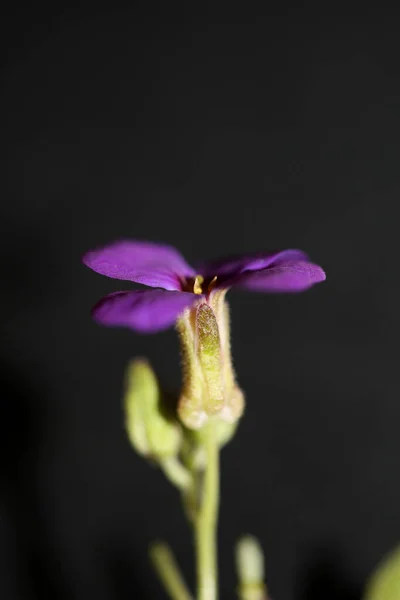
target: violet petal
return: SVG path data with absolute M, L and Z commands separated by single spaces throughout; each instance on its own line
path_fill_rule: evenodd
M 259 271 L 247 272 L 243 273 L 230 281 L 230 285 L 246 288 L 246 289 L 256 291 L 275 293 L 299 292 L 307 289 L 317 283 L 325 280 L 326 276 L 321 267 L 307 261 L 286 261 Z
M 220 282 L 236 276 L 246 271 L 256 271 L 264 269 L 273 264 L 279 264 L 284 261 L 301 260 L 308 260 L 307 255 L 303 251 L 290 249 L 281 251 L 258 253 L 240 256 L 234 256 L 213 261 L 209 261 L 200 267 L 198 272 L 207 277 L 212 277 L 216 276 Z
M 160 287 L 166 290 L 181 290 L 181 278 L 194 276 L 194 270 L 188 265 L 183 257 L 174 247 L 147 242 L 122 240 L 104 247 L 93 250 L 83 256 L 83 263 L 96 272 L 109 277 L 122 280 L 128 280 L 153 287 Z
M 101 299 L 93 309 L 92 314 L 95 320 L 101 324 L 109 326 L 125 326 L 140 332 L 150 333 L 165 329 L 173 325 L 180 313 L 201 297 L 194 294 L 186 292 L 159 290 L 137 290 L 116 292 Z

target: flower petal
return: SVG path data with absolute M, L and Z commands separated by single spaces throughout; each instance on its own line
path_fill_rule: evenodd
M 260 271 L 246 272 L 238 276 L 229 284 L 251 290 L 267 292 L 273 293 L 286 292 L 299 292 L 308 289 L 313 285 L 326 279 L 326 275 L 321 267 L 307 261 L 286 261 Z
M 128 280 L 153 287 L 159 287 L 169 290 L 181 290 L 181 278 L 195 275 L 194 271 L 176 249 L 170 246 L 138 241 L 122 240 L 104 247 L 88 252 L 82 259 L 86 266 L 101 274 L 115 279 Z
M 160 290 L 137 290 L 135 291 L 125 291 L 113 293 L 101 299 L 92 311 L 92 315 L 97 322 L 109 326 L 125 326 L 140 332 L 156 332 L 167 328 L 172 325 L 182 311 L 200 298 L 196 295 L 188 292 L 183 292 Z
M 235 256 L 208 262 L 199 268 L 199 272 L 205 277 L 212 277 L 217 276 L 218 286 L 224 281 L 235 277 L 243 272 L 252 271 L 258 271 L 266 268 L 273 264 L 279 264 L 285 261 L 291 261 L 296 260 L 305 261 L 309 259 L 303 251 L 290 249 L 281 251 L 258 253 L 241 256 Z

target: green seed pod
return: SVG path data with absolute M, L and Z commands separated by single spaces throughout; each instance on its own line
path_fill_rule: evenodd
M 174 417 L 168 413 L 168 408 L 163 401 L 163 395 L 156 377 L 148 362 L 142 359 L 134 359 L 127 367 L 126 384 L 124 400 L 126 430 L 130 441 L 135 450 L 141 455 L 152 459 L 158 462 L 177 455 L 181 444 L 181 427 Z

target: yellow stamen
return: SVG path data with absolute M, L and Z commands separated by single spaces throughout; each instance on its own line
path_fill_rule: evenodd
M 214 277 L 211 281 L 208 286 L 208 290 L 210 293 L 215 286 L 217 280 L 217 276 L 214 276 Z
M 194 293 L 199 295 L 203 293 L 202 291 L 202 287 L 201 286 L 204 281 L 204 279 L 201 275 L 197 275 L 194 280 L 193 289 L 193 291 Z

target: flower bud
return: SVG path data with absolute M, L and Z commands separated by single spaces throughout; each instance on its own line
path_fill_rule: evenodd
M 266 600 L 267 596 L 266 587 L 264 583 L 264 556 L 260 545 L 257 539 L 250 535 L 246 535 L 239 540 L 236 546 L 236 563 L 239 583 L 238 596 L 244 600 Z
M 163 401 L 163 395 L 156 377 L 150 365 L 144 359 L 135 359 L 129 364 L 127 370 L 125 395 L 124 400 L 126 430 L 132 445 L 139 454 L 157 461 L 161 461 L 172 456 L 176 456 L 179 450 L 181 441 L 181 428 L 178 422 L 168 414 L 168 408 Z
M 183 423 L 190 429 L 200 429 L 210 417 L 217 417 L 228 423 L 235 423 L 242 414 L 244 405 L 243 395 L 236 383 L 232 366 L 229 337 L 229 320 L 228 307 L 224 299 L 225 290 L 212 292 L 207 301 L 201 301 L 193 307 L 186 310 L 178 322 L 177 327 L 181 342 L 183 369 L 183 387 L 178 408 L 179 415 Z
M 364 596 L 364 600 L 400 600 L 400 545 L 388 554 L 378 566 L 370 578 L 367 584 Z

